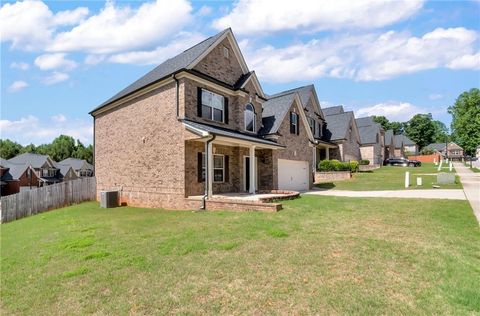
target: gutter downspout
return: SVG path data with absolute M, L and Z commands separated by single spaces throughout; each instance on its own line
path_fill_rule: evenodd
M 180 119 L 179 114 L 179 82 L 177 78 L 176 79 L 176 74 L 173 74 L 172 77 L 175 82 L 176 86 L 176 115 L 177 119 Z
M 209 164 L 208 157 L 208 148 L 209 144 L 215 140 L 216 136 L 217 135 L 211 135 L 211 138 L 206 141 L 205 146 L 205 160 L 206 158 L 205 165 L 205 190 L 204 194 L 202 198 L 202 205 L 200 209 L 202 210 L 206 210 L 206 199 L 208 195 L 208 191 L 209 189 L 208 184 L 209 180 L 208 178 L 209 172 L 208 168 Z

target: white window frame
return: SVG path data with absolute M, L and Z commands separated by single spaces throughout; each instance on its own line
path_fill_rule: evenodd
M 228 59 L 229 59 L 229 49 L 227 47 L 223 46 L 223 56 Z
M 213 176 L 216 170 L 222 170 L 222 181 L 215 181 L 215 177 L 214 175 L 213 178 L 213 183 L 224 183 L 225 181 L 225 155 L 221 154 L 214 154 L 213 157 L 213 166 L 214 166 L 213 171 Z M 202 173 L 204 173 L 205 175 L 205 179 L 206 181 L 206 156 L 204 151 L 202 154 Z M 215 164 L 214 164 L 215 160 L 215 156 L 222 157 L 222 168 L 215 167 Z
M 316 123 L 315 119 L 311 117 L 307 117 L 307 120 L 311 131 L 314 136 L 316 135 L 316 126 L 315 128 Z
M 202 112 L 202 118 L 210 120 L 217 122 L 224 123 L 225 121 L 225 97 L 221 95 L 202 88 L 202 94 L 201 98 L 202 108 L 202 110 L 204 106 L 210 108 L 211 110 L 211 115 L 212 116 L 208 117 L 203 116 L 203 109 Z M 215 109 L 220 110 L 222 115 L 221 121 L 214 119 L 214 111 Z M 215 97 L 221 97 L 222 101 L 222 105 L 221 108 L 217 107 L 214 103 L 213 101 Z M 206 104 L 206 98 L 204 98 L 204 93 L 211 94 L 211 99 L 210 97 L 211 102 L 210 104 Z
M 256 115 L 254 106 L 250 103 L 249 103 L 245 106 L 244 113 L 244 130 L 248 132 L 252 132 L 255 133 L 256 131 Z M 251 112 L 253 113 L 253 130 L 248 130 L 247 127 L 247 112 L 249 112 L 251 111 L 246 108 L 250 106 L 252 108 Z
M 292 113 L 292 118 L 295 118 L 295 120 L 292 119 L 292 124 L 295 128 L 294 130 L 294 134 L 297 135 L 298 133 L 298 127 L 299 115 L 297 113 L 293 112 Z

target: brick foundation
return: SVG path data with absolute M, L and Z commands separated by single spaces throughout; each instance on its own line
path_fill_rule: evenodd
M 351 172 L 349 171 L 334 171 L 332 172 L 316 172 L 315 175 L 315 183 L 329 182 L 334 181 L 345 180 L 349 180 L 351 177 Z

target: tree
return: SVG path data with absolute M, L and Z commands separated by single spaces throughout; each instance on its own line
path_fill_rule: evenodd
M 439 143 L 440 143 L 451 140 L 450 139 L 450 137 L 448 133 L 448 129 L 444 123 L 440 121 L 436 120 L 434 120 L 432 121 L 435 127 L 434 142 Z
M 435 134 L 435 126 L 431 114 L 417 114 L 409 120 L 406 125 L 405 131 L 407 136 L 413 141 L 421 148 L 433 142 Z
M 388 119 L 384 116 L 372 116 L 373 121 L 381 125 L 383 129 L 387 130 L 390 129 L 390 123 Z
M 380 124 L 385 130 L 393 130 L 394 135 L 398 135 L 403 134 L 405 126 L 406 123 L 400 122 L 391 122 L 384 116 L 372 116 L 373 121 Z
M 84 146 L 80 141 L 81 140 L 77 140 L 77 143 L 76 148 L 73 154 L 72 153 L 72 157 L 80 159 L 83 159 L 90 163 L 92 163 L 93 157 L 93 147 L 94 146 L 90 145 L 87 147 Z
M 20 153 L 22 149 L 22 145 L 19 144 L 15 142 L 11 141 L 7 139 L 3 140 L 0 139 L 0 157 L 5 159 L 9 159 L 14 157 Z
M 34 144 L 30 144 L 22 148 L 21 153 L 34 153 L 38 152 L 36 150 L 36 146 Z
M 395 122 L 395 121 L 389 123 L 389 129 L 392 129 L 394 134 L 395 135 L 399 135 L 404 133 L 405 132 L 405 128 L 407 124 L 408 123 L 400 122 Z
M 454 105 L 449 107 L 448 111 L 452 116 L 451 131 L 452 129 L 452 137 L 455 142 L 464 149 L 466 154 L 473 155 L 476 149 L 480 144 L 480 90 L 477 88 L 473 88 L 469 91 L 463 92 L 457 99 Z
M 50 150 L 49 154 L 52 159 L 56 161 L 60 161 L 67 158 L 71 157 L 74 152 L 76 148 L 75 140 L 71 136 L 61 135 L 54 139 L 50 146 Z

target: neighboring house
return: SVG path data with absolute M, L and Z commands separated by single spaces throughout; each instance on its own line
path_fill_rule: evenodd
M 74 158 L 68 158 L 63 160 L 58 163 L 59 165 L 63 165 L 70 166 L 74 171 L 77 177 L 92 177 L 94 174 L 94 169 L 93 165 L 89 163 L 85 160 Z
M 338 148 L 331 150 L 328 159 L 337 159 L 342 161 L 359 160 L 361 159 L 360 148 L 360 140 L 358 130 L 353 112 L 349 111 L 345 112 L 342 106 L 336 106 L 334 107 L 326 108 L 322 110 L 326 123 L 324 134 L 324 139 L 329 142 L 336 144 Z
M 447 147 L 445 143 L 434 143 L 430 144 L 424 148 L 426 148 L 431 149 L 440 154 L 444 158 L 448 158 L 454 160 L 461 160 L 464 156 L 464 152 L 462 147 L 461 147 L 457 144 L 453 142 L 449 142 Z
M 417 144 L 405 135 L 402 135 L 403 137 L 404 148 L 404 152 L 405 154 L 416 155 L 418 154 L 419 148 Z
M 64 175 L 67 175 L 67 179 L 70 178 L 69 169 L 71 167 L 64 167 L 62 171 L 55 161 L 51 159 L 48 155 L 43 155 L 31 153 L 24 153 L 8 160 L 9 163 L 20 165 L 25 168 L 29 166 L 32 171 L 33 169 L 33 173 L 30 177 L 30 171 L 26 179 L 21 179 L 20 187 L 37 187 L 62 182 L 64 179 Z
M 360 146 L 361 158 L 365 160 L 369 160 L 371 165 L 382 165 L 385 158 L 385 132 L 380 124 L 374 122 L 371 117 L 357 118 L 356 121 L 360 137 Z
M 20 182 L 19 180 L 14 178 L 11 173 L 10 170 L 10 165 L 6 159 L 0 158 L 0 196 L 4 196 L 17 193 L 19 192 L 20 188 L 19 184 Z
M 388 130 L 386 131 L 385 132 L 385 148 L 384 159 L 386 159 L 394 156 L 395 148 L 394 135 L 393 130 Z
M 403 135 L 395 135 L 393 136 L 394 148 L 394 157 L 404 157 L 405 153 L 404 147 L 405 148 L 404 144 L 404 140 Z
M 202 200 L 187 197 L 204 196 L 211 199 L 213 194 L 247 192 L 276 189 L 278 185 L 274 168 L 278 151 L 285 149 L 283 145 L 259 134 L 262 124 L 262 106 L 267 100 L 254 71 L 248 69 L 230 28 L 205 40 L 163 63 L 92 111 L 94 119 L 94 158 L 98 192 L 108 189 L 120 189 L 121 201 L 132 205 L 181 209 L 199 208 Z
M 35 173 L 28 163 L 15 163 L 5 159 L 1 159 L 1 164 L 3 171 L 3 180 L 7 183 L 3 186 L 2 191 L 6 193 L 1 195 L 6 195 L 13 194 L 26 189 L 34 188 L 39 186 L 39 180 Z

